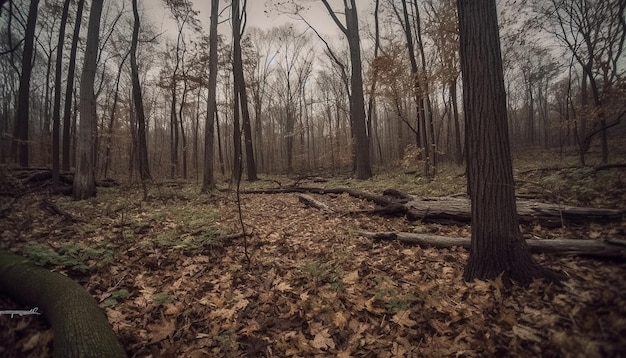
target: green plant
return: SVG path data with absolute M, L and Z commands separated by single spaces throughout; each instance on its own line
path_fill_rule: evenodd
M 172 303 L 176 300 L 175 296 L 166 294 L 164 293 L 158 293 L 153 296 L 153 302 L 158 305 L 162 305 Z
M 131 295 L 128 290 L 124 289 L 120 289 L 112 292 L 111 293 L 110 297 L 104 300 L 102 304 L 103 307 L 110 307 L 114 306 L 118 304 L 120 300 L 123 300 L 131 296 Z
M 67 269 L 83 273 L 89 272 L 90 266 L 98 266 L 109 263 L 113 260 L 113 251 L 115 245 L 108 243 L 102 243 L 95 247 L 89 247 L 76 243 L 71 243 L 60 246 L 56 251 L 48 246 L 40 244 L 31 244 L 24 247 L 24 254 L 34 262 L 42 266 L 61 266 Z
M 328 261 L 322 262 L 315 260 L 306 262 L 300 267 L 300 271 L 309 279 L 316 282 L 318 285 L 323 284 L 330 284 L 333 289 L 339 292 L 345 291 L 345 284 L 342 279 L 343 271 L 337 268 L 335 263 Z

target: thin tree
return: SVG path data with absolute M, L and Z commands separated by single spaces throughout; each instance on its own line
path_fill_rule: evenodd
M 460 39 L 460 48 L 466 133 L 468 190 L 471 198 L 471 224 L 472 237 L 469 259 L 464 274 L 465 280 L 482 279 L 493 279 L 501 275 L 505 282 L 514 281 L 526 286 L 535 278 L 558 280 L 559 276 L 535 263 L 528 247 L 520 232 L 516 206 L 511 154 L 509 144 L 506 101 L 495 0 L 458 0 Z
M 209 35 L 209 72 L 208 87 L 207 114 L 205 128 L 205 150 L 204 171 L 202 192 L 206 192 L 215 188 L 214 169 L 214 144 L 215 136 L 214 132 L 215 128 L 216 102 L 216 96 L 218 61 L 217 55 L 218 39 L 217 27 L 218 23 L 219 0 L 211 0 L 210 26 Z
M 62 67 L 63 51 L 65 36 L 65 31 L 71 0 L 65 0 L 62 12 L 57 47 L 55 70 L 54 104 L 53 111 L 52 152 L 52 164 L 53 184 L 56 189 L 59 184 L 60 158 L 60 115 L 61 97 Z
M 240 10 L 239 0 L 232 0 L 232 23 L 233 45 L 233 73 L 235 94 L 234 99 L 235 107 L 234 118 L 238 119 L 240 110 L 241 115 L 246 154 L 247 181 L 256 181 L 257 177 L 253 146 L 247 94 L 243 69 L 243 64 L 241 46 L 241 36 L 246 24 L 241 22 L 245 17 L 245 0 L 244 5 Z M 242 158 L 241 149 L 241 131 L 238 120 L 236 119 L 234 131 L 235 148 L 240 147 L 239 152 L 235 151 L 235 177 L 239 179 Z
M 39 0 L 31 0 L 29 10 L 24 41 L 24 46 L 22 56 L 22 67 L 19 86 L 19 92 L 16 116 L 15 119 L 15 130 L 12 151 L 14 155 L 18 156 L 20 165 L 24 167 L 29 167 L 29 129 L 30 121 L 29 117 L 30 99 L 30 82 L 32 71 L 32 61 L 34 49 L 35 31 L 38 9 Z
M 424 161 L 424 176 L 430 177 L 430 147 L 426 130 L 426 125 L 427 121 L 425 107 L 425 100 L 424 96 L 426 92 L 422 87 L 420 79 L 415 52 L 415 48 L 413 40 L 413 34 L 407 6 L 406 0 L 402 0 L 402 14 L 399 13 L 394 3 L 392 3 L 395 12 L 403 27 L 407 44 L 407 50 L 410 63 L 414 90 L 415 100 L 417 106 L 418 120 L 416 128 L 417 145 L 421 147 L 424 151 L 423 157 Z M 422 67 L 422 71 L 427 70 Z
M 132 3 L 133 8 L 134 22 L 131 46 L 130 55 L 133 99 L 137 121 L 137 130 L 139 169 L 140 178 L 144 189 L 144 200 L 147 200 L 147 192 L 145 186 L 145 181 L 151 179 L 149 165 L 146 135 L 145 112 L 144 114 L 143 98 L 141 86 L 139 79 L 139 74 L 136 55 L 139 34 L 140 24 L 137 2 L 137 0 L 133 0 Z
M 364 95 L 363 85 L 362 66 L 357 8 L 355 0 L 344 0 L 345 16 L 345 25 L 340 21 L 327 0 L 322 0 L 331 17 L 338 27 L 347 38 L 349 47 L 351 66 L 351 72 L 350 87 L 351 91 L 350 102 L 350 111 L 352 122 L 353 135 L 355 140 L 355 176 L 359 179 L 369 179 L 372 175 L 372 169 L 370 155 L 370 144 L 369 135 L 367 132 Z
M 61 167 L 63 171 L 70 171 L 70 159 L 71 155 L 70 151 L 71 139 L 71 120 L 73 97 L 74 86 L 75 68 L 80 31 L 85 0 L 79 0 L 77 9 L 69 61 L 64 103 L 62 143 L 62 160 Z
M 615 90 L 615 86 L 624 76 L 624 58 L 626 38 L 626 0 L 551 0 L 530 2 L 534 9 L 540 16 L 541 26 L 554 36 L 558 41 L 567 48 L 583 71 L 581 89 L 582 105 L 586 107 L 590 99 L 593 110 L 582 115 L 578 124 L 578 136 L 581 165 L 585 165 L 585 155 L 589 149 L 592 140 L 597 134 L 601 134 L 602 158 L 603 163 L 608 163 L 608 153 L 607 130 L 621 122 L 620 115 L 615 113 L 610 104 L 606 103 L 607 97 Z M 594 120 L 591 128 L 587 128 L 587 115 Z M 588 92 L 587 85 L 592 92 Z
M 84 58 L 84 63 L 81 77 L 80 92 L 80 121 L 78 126 L 77 141 L 77 153 L 76 172 L 74 177 L 73 190 L 73 196 L 75 200 L 81 200 L 96 196 L 94 152 L 95 135 L 97 122 L 96 105 L 94 89 L 94 84 L 97 64 L 97 60 L 99 45 L 99 36 L 101 15 L 104 0 L 93 0 L 91 6 L 88 28 L 87 40 Z

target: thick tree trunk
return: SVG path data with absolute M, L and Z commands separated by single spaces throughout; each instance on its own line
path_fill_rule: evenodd
M 492 279 L 502 275 L 504 282 L 514 281 L 526 286 L 535 278 L 558 279 L 557 275 L 539 266 L 532 258 L 528 246 L 521 235 L 516 207 L 515 189 L 512 168 L 512 161 L 509 144 L 506 100 L 498 28 L 496 1 L 458 0 L 461 68 L 463 76 L 463 98 L 466 128 L 468 190 L 471 199 L 472 235 L 470 255 L 464 274 L 465 280 L 482 279 Z
M 126 353 L 117 339 L 108 322 L 106 316 L 93 297 L 88 293 L 76 282 L 62 275 L 28 263 L 26 259 L 17 255 L 6 252 L 0 250 L 0 289 L 19 302 L 38 307 L 41 312 L 51 325 L 54 332 L 54 357 L 64 358 L 93 357 L 126 357 Z

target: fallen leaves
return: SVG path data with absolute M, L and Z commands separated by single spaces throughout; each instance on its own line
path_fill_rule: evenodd
M 252 260 L 249 267 L 244 261 L 240 240 L 197 247 L 180 245 L 183 241 L 192 245 L 197 232 L 206 232 L 201 219 L 194 214 L 195 207 L 205 205 L 206 198 L 171 200 L 166 203 L 151 202 L 153 213 L 144 208 L 126 209 L 123 225 L 117 210 L 92 219 L 93 233 L 77 237 L 67 234 L 71 227 L 45 238 L 56 245 L 75 240 L 111 241 L 117 245 L 116 261 L 95 270 L 85 284 L 96 297 L 107 298 L 114 292 L 125 290 L 129 293 L 105 309 L 108 318 L 130 355 L 141 357 L 164 355 L 191 357 L 212 356 L 403 356 L 490 356 L 507 354 L 521 356 L 555 355 L 614 356 L 626 349 L 626 265 L 618 263 L 600 263 L 579 258 L 553 258 L 542 255 L 536 257 L 546 266 L 565 270 L 572 278 L 562 286 L 551 286 L 539 281 L 527 288 L 503 288 L 501 280 L 464 282 L 461 276 L 468 252 L 458 248 L 439 250 L 405 246 L 395 242 L 376 242 L 353 234 L 359 228 L 429 232 L 456 236 L 469 234 L 467 227 L 411 224 L 402 219 L 359 216 L 333 216 L 300 205 L 296 195 L 243 195 L 244 220 L 252 235 L 248 240 Z M 227 199 L 210 204 L 219 214 L 207 219 L 221 223 L 223 232 L 238 232 L 236 209 Z M 365 207 L 364 202 L 345 195 L 316 197 L 335 208 L 357 210 Z M 69 204 L 65 209 L 86 220 L 90 210 L 72 208 Z M 544 237 L 548 229 L 537 227 L 531 234 Z M 594 232 L 606 232 L 608 228 L 596 227 Z M 207 216 L 207 208 L 198 211 Z

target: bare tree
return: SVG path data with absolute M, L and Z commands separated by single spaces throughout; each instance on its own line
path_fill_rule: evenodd
M 70 151 L 71 139 L 71 119 L 74 88 L 75 67 L 77 54 L 78 44 L 80 36 L 80 31 L 85 0 L 79 0 L 78 2 L 75 21 L 69 60 L 64 103 L 64 108 L 62 126 L 62 162 L 61 167 L 63 171 L 70 171 L 70 161 L 71 155 Z
M 252 139 L 252 134 L 248 104 L 247 92 L 245 84 L 241 46 L 241 36 L 246 24 L 241 22 L 245 17 L 245 0 L 243 8 L 240 9 L 240 0 L 232 0 L 232 24 L 233 46 L 233 70 L 234 92 L 234 102 L 235 106 L 234 111 L 234 131 L 235 159 L 234 170 L 235 178 L 239 178 L 241 174 L 242 159 L 241 146 L 241 128 L 239 128 L 239 116 L 241 113 L 246 156 L 247 181 L 253 181 L 257 180 L 257 174 Z
M 74 199 L 79 200 L 87 199 L 96 195 L 94 152 L 95 134 L 97 121 L 96 114 L 96 105 L 94 89 L 94 83 L 96 71 L 99 45 L 99 34 L 102 9 L 104 0 L 93 0 L 90 12 L 84 62 L 81 79 L 80 92 L 80 122 L 78 127 L 77 160 L 73 186 L 73 195 Z
M 465 268 L 464 277 L 468 282 L 474 279 L 493 279 L 501 275 L 505 282 L 514 281 L 526 286 L 535 278 L 559 279 L 556 274 L 543 268 L 533 261 L 530 251 L 520 231 L 516 207 L 515 192 L 508 132 L 506 94 L 504 84 L 496 8 L 496 1 L 458 0 L 460 39 L 460 49 L 466 130 L 468 192 L 471 199 L 471 224 L 472 236 L 469 260 Z
M 145 188 L 145 181 L 151 179 L 148 156 L 148 152 L 146 138 L 146 129 L 142 90 L 139 78 L 139 74 L 136 55 L 139 35 L 140 23 L 137 0 L 132 0 L 134 22 L 130 53 L 131 70 L 133 99 L 135 111 L 137 118 L 138 155 L 139 159 L 139 170 L 140 178 L 144 187 L 144 200 L 147 199 L 147 192 Z M 135 130 L 133 127 L 131 130 Z
M 217 31 L 219 6 L 219 0 L 211 0 L 210 26 L 209 35 L 209 76 L 208 85 L 207 114 L 205 128 L 205 143 L 204 147 L 205 151 L 204 170 L 202 193 L 211 190 L 215 187 L 214 170 L 214 157 L 215 137 L 214 133 L 215 127 L 215 115 L 217 110 L 216 101 L 216 85 L 218 65 L 217 51 L 218 49 L 218 35 Z
M 555 36 L 558 41 L 564 45 L 583 70 L 582 97 L 583 105 L 587 100 L 587 82 L 591 90 L 592 111 L 586 111 L 578 124 L 578 136 L 581 164 L 585 164 L 585 154 L 589 149 L 593 137 L 601 133 L 602 160 L 605 164 L 608 160 L 607 129 L 620 122 L 621 113 L 612 113 L 606 107 L 606 96 L 611 96 L 616 84 L 624 74 L 624 46 L 626 38 L 626 0 L 550 0 L 533 2 L 533 8 L 539 15 L 540 26 Z M 586 116 L 592 117 L 591 128 L 588 128 Z
M 65 37 L 65 31 L 71 0 L 65 0 L 62 12 L 57 45 L 57 54 L 56 58 L 54 96 L 53 120 L 52 143 L 52 162 L 53 184 L 55 188 L 59 186 L 60 156 L 60 118 L 62 71 L 63 50 Z
M 29 133 L 30 117 L 29 113 L 30 103 L 30 85 L 32 69 L 32 63 L 35 35 L 35 29 L 37 18 L 39 0 L 31 0 L 29 10 L 24 39 L 24 46 L 22 54 L 22 61 L 17 110 L 15 120 L 15 127 L 14 140 L 12 150 L 13 154 L 19 157 L 18 163 L 24 167 L 29 167 Z
M 279 39 L 280 43 L 278 50 L 279 55 L 276 61 L 278 65 L 276 70 L 278 83 L 277 84 L 278 93 L 281 97 L 285 114 L 285 131 L 284 136 L 286 145 L 287 169 L 289 173 L 293 172 L 294 140 L 296 136 L 296 126 L 297 116 L 299 109 L 297 105 L 301 100 L 302 90 L 304 86 L 306 78 L 310 74 L 313 54 L 313 48 L 309 42 L 309 38 L 303 34 L 297 34 L 291 25 L 286 25 L 272 30 L 268 37 Z
M 345 22 L 345 26 L 340 20 L 327 0 L 322 0 L 331 17 L 341 31 L 347 38 L 350 52 L 351 69 L 350 86 L 351 91 L 350 102 L 350 109 L 353 133 L 355 141 L 355 174 L 358 179 L 368 179 L 373 175 L 370 156 L 370 144 L 369 135 L 367 132 L 363 84 L 362 66 L 359 29 L 356 0 L 344 0 Z

